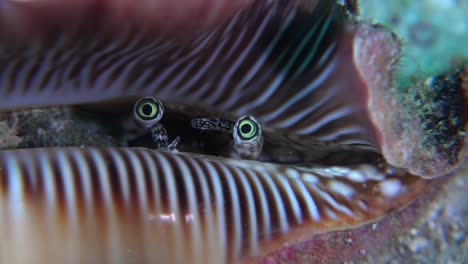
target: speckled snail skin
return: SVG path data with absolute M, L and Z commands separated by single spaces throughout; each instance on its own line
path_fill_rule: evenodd
M 285 242 L 299 239 L 304 235 L 354 227 L 380 218 L 405 206 L 422 192 L 429 181 L 387 164 L 379 153 L 378 138 L 368 117 L 362 80 L 358 77 L 352 61 L 352 30 L 344 14 L 334 1 L 276 1 L 258 0 L 215 29 L 185 45 L 150 38 L 141 31 L 106 32 L 95 16 L 84 27 L 64 32 L 52 30 L 30 41 L 13 42 L 5 31 L 0 42 L 0 111 L 60 104 L 83 104 L 117 99 L 150 96 L 172 103 L 227 112 L 238 117 L 254 115 L 265 133 L 262 151 L 254 160 L 250 160 L 141 148 L 82 148 L 66 147 L 0 151 L 0 263 L 187 263 L 225 263 L 247 261 L 279 247 Z M 344 152 L 339 158 L 323 161 L 323 156 L 305 159 L 299 164 L 268 156 L 278 138 L 294 140 L 303 152 Z M 366 153 L 362 160 L 350 161 L 349 151 L 357 150 Z M 320 143 L 320 147 L 309 145 L 311 141 Z

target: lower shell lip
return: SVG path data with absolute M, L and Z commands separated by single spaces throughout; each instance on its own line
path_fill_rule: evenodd
M 264 254 L 304 235 L 303 229 L 310 233 L 355 227 L 376 219 L 405 206 L 422 192 L 429 182 L 418 177 L 370 164 L 345 167 L 289 167 L 259 162 L 137 148 L 43 148 L 0 151 L 0 207 L 3 212 L 0 216 L 2 236 L 14 250 L 1 252 L 1 257 L 16 260 L 22 257 L 41 256 L 41 260 L 51 261 L 50 245 L 54 245 L 53 251 L 60 250 L 65 258 L 74 258 L 78 255 L 124 259 L 137 256 L 152 259 L 164 256 L 169 259 L 188 258 L 205 263 L 214 260 L 219 263 L 245 256 Z M 53 236 L 44 236 L 49 229 L 55 232 Z M 33 228 L 32 222 L 45 228 Z M 28 254 L 23 256 L 25 247 L 29 248 Z M 128 256 L 128 249 L 136 253 Z M 198 244 L 202 237 L 204 244 Z

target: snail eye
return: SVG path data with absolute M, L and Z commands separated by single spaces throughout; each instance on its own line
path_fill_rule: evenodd
M 150 127 L 160 121 L 163 115 L 164 111 L 164 107 L 160 101 L 150 97 L 149 97 L 138 100 L 134 107 L 134 115 L 136 120 L 143 126 Z
M 247 116 L 248 117 L 245 117 L 240 120 L 239 121 L 237 129 L 237 133 L 242 140 L 250 140 L 258 136 L 259 132 L 259 124 L 254 120 Z

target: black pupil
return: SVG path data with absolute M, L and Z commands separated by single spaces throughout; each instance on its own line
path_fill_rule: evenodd
M 241 127 L 241 132 L 245 134 L 250 133 L 252 129 L 252 126 L 250 124 L 246 124 Z
M 153 107 L 148 103 L 144 105 L 142 110 L 144 114 L 144 115 L 149 116 L 152 112 Z

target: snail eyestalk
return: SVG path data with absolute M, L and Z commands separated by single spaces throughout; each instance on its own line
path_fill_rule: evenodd
M 233 130 L 234 148 L 234 155 L 243 158 L 256 159 L 261 151 L 263 144 L 263 137 L 262 128 L 258 121 L 254 117 L 250 116 L 244 116 L 239 118 L 235 125 Z
M 162 118 L 164 114 L 164 107 L 162 102 L 152 97 L 146 97 L 141 99 L 136 102 L 133 110 L 136 121 L 141 125 L 146 128 L 150 128 L 153 141 L 155 144 L 157 149 L 171 150 L 175 150 L 180 139 L 181 138 L 177 137 L 169 144 L 169 138 L 166 130 L 163 125 L 159 123 Z

